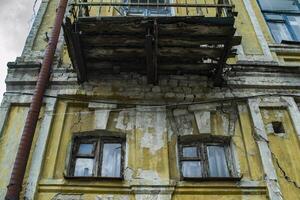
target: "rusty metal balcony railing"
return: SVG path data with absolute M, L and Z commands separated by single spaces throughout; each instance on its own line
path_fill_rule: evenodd
M 231 17 L 235 16 L 234 6 L 230 0 L 174 0 L 176 1 L 168 0 L 75 0 L 70 3 L 71 13 L 74 19 L 90 17 L 117 16 L 184 16 L 188 16 L 219 17 Z

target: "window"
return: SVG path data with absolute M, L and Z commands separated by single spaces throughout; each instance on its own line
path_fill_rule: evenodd
M 181 136 L 179 143 L 179 153 L 181 172 L 181 177 L 184 179 L 231 179 L 236 177 L 235 172 L 233 168 L 233 164 L 232 159 L 230 148 L 230 137 L 218 136 L 206 135 L 197 137 L 193 136 Z
M 69 177 L 90 177 L 113 178 L 122 178 L 123 176 L 122 172 L 123 166 L 124 138 L 115 137 L 102 137 L 86 136 L 75 136 L 73 140 L 72 153 L 69 168 Z
M 146 6 L 127 6 L 129 7 L 125 7 L 124 10 L 125 15 L 136 16 L 162 16 L 171 15 L 171 11 L 170 7 Z M 168 4 L 169 2 L 169 0 L 125 0 L 125 3 L 134 4 Z
M 299 4 L 297 0 L 258 0 L 260 6 L 269 27 L 274 39 L 278 43 L 293 41 L 300 41 L 300 8 Z

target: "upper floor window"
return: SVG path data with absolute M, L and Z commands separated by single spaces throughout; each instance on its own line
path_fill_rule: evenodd
M 123 171 L 123 162 L 124 142 L 123 138 L 115 137 L 76 136 L 75 136 L 73 140 L 72 153 L 70 162 L 69 166 L 69 170 L 68 177 L 91 177 L 114 178 L 122 178 L 123 176 L 122 169 Z
M 171 8 L 169 7 L 156 6 L 154 5 L 163 4 L 169 4 L 170 2 L 170 0 L 124 0 L 125 3 L 132 4 L 149 4 L 149 6 L 128 6 L 124 8 L 123 7 L 125 15 L 136 16 L 166 16 L 171 15 Z
M 230 138 L 222 136 L 211 136 L 196 138 L 192 136 L 190 137 L 186 137 L 186 139 L 180 138 L 179 145 L 179 156 L 181 171 L 181 175 L 183 179 L 225 179 L 232 178 L 236 177 L 234 168 L 233 167 L 233 161 L 230 148 Z
M 269 27 L 273 36 L 274 40 L 279 43 L 290 41 L 300 41 L 300 6 L 298 0 L 258 0 L 260 6 Z

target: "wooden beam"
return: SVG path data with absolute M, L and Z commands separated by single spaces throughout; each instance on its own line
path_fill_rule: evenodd
M 157 20 L 154 20 L 153 28 L 154 42 L 153 40 L 154 44 L 154 48 L 153 51 L 154 49 L 153 61 L 154 67 L 153 65 L 154 69 L 154 84 L 158 84 L 158 55 L 157 57 L 158 53 L 158 25 Z
M 216 86 L 220 87 L 224 84 L 223 71 L 224 67 L 225 67 L 228 56 L 230 54 L 232 46 L 230 45 L 232 42 L 232 38 L 228 38 L 227 42 L 225 44 L 223 53 L 219 61 L 214 77 L 214 86 Z
M 100 34 L 123 35 L 135 35 L 144 33 L 146 25 L 152 22 L 156 19 L 159 24 L 159 34 L 162 35 L 187 36 L 212 35 L 214 36 L 231 35 L 235 30 L 233 26 L 233 21 L 230 19 L 224 20 L 223 18 L 207 21 L 202 19 L 194 20 L 194 18 L 185 19 L 179 18 L 173 19 L 172 17 L 156 18 L 150 18 L 128 17 L 118 18 L 112 17 L 108 19 L 104 17 L 100 19 L 102 20 L 97 19 L 86 21 L 79 20 L 77 24 L 78 29 L 84 34 Z
M 153 31 L 151 27 L 147 28 L 147 33 L 145 37 L 145 48 L 146 58 L 147 74 L 147 78 L 148 84 L 156 84 L 157 80 L 157 64 L 155 48 L 155 43 L 154 41 L 155 39 L 152 33 L 153 33 Z
M 78 80 L 79 82 L 83 82 L 87 80 L 87 76 L 85 62 L 83 58 L 82 49 L 81 47 L 79 33 L 77 33 L 73 31 L 71 22 L 69 18 L 66 18 L 65 22 L 63 25 L 64 35 L 67 46 L 68 51 L 72 64 L 75 69 L 77 73 Z
M 144 35 L 112 35 L 102 34 L 100 35 L 81 35 L 81 40 L 85 47 L 85 48 L 110 47 L 139 47 L 144 48 Z M 227 36 L 216 36 L 206 35 L 191 37 L 185 37 L 172 35 L 168 36 L 160 36 L 158 42 L 158 48 L 165 47 L 174 47 L 197 48 L 201 45 L 216 45 L 225 44 L 228 38 Z M 241 43 L 241 37 L 235 36 L 232 41 L 232 47 Z

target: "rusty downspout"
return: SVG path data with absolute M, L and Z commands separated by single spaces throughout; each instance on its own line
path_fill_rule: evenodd
M 6 200 L 19 200 L 26 168 L 28 160 L 36 126 L 40 110 L 42 105 L 43 97 L 45 91 L 48 83 L 49 82 L 50 72 L 55 52 L 59 37 L 61 26 L 63 22 L 64 16 L 66 9 L 68 0 L 60 0 L 57 10 L 56 16 L 50 39 L 46 48 L 40 72 L 38 78 L 37 82 L 28 113 L 23 131 L 16 158 L 14 164 L 9 184 L 7 187 Z

